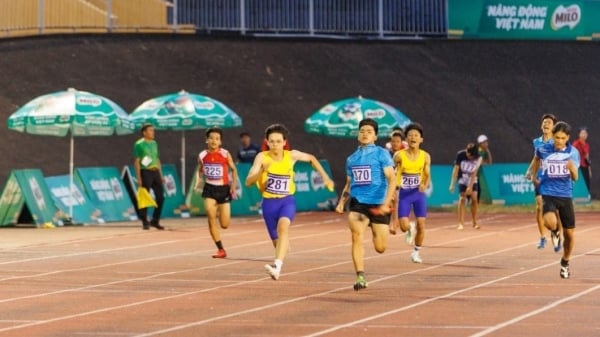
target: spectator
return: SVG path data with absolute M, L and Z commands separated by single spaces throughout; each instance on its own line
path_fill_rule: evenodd
M 488 137 L 484 134 L 482 134 L 477 137 L 478 149 L 479 156 L 481 159 L 481 166 L 482 166 L 492 164 L 492 156 L 491 152 L 489 148 L 489 142 Z M 483 173 L 483 169 L 484 168 L 480 167 L 478 174 L 477 197 L 476 201 L 479 202 L 481 198 L 482 192 Z
M 589 194 L 591 195 L 591 190 L 590 181 L 592 174 L 591 168 L 590 151 L 590 146 L 587 140 L 588 136 L 588 132 L 586 127 L 580 127 L 578 135 L 578 139 L 573 142 L 572 146 L 576 148 L 580 155 L 580 171 L 586 185 Z
M 489 141 L 487 136 L 483 134 L 478 136 L 477 140 L 478 144 L 478 149 L 479 155 L 482 159 L 482 164 L 492 164 L 492 156 L 491 152 L 489 148 Z
M 247 132 L 242 132 L 240 135 L 240 147 L 238 148 L 237 155 L 238 162 L 243 163 L 253 163 L 255 156 L 261 151 L 258 145 L 252 143 L 250 134 Z

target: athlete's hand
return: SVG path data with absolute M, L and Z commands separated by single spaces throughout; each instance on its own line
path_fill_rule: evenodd
M 324 181 L 325 188 L 326 187 L 330 192 L 334 192 L 334 182 L 330 179 L 328 179 Z

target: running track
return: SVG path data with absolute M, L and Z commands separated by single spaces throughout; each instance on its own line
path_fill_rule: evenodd
M 391 236 L 388 251 L 381 255 L 374 252 L 369 234 L 365 243 L 368 289 L 358 292 L 353 291 L 354 274 L 350 254 L 350 237 L 345 215 L 323 212 L 298 214 L 291 231 L 291 251 L 286 260 L 280 281 L 272 281 L 263 270 L 263 265 L 272 261 L 273 249 L 260 218 L 234 218 L 230 228 L 222 234 L 229 256 L 225 261 L 209 257 L 215 250 L 208 234 L 205 218 L 165 220 L 166 231 L 143 231 L 134 223 L 48 229 L 0 228 L 0 336 L 367 336 L 371 337 L 400 336 L 532 336 L 600 336 L 600 213 L 577 213 L 576 247 L 571 261 L 572 279 L 564 280 L 558 276 L 560 255 L 550 248 L 536 250 L 537 233 L 532 214 L 481 214 L 482 230 L 455 231 L 455 214 L 431 213 L 428 221 L 422 265 L 409 262 L 410 249 L 401 235 Z

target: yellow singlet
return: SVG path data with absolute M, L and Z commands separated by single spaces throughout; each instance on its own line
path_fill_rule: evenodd
M 272 162 L 266 172 L 263 172 L 259 182 L 259 186 L 262 193 L 262 198 L 281 198 L 295 193 L 293 162 L 291 158 L 291 151 L 283 150 L 283 159 L 279 161 L 273 160 L 270 156 L 270 152 L 264 152 L 265 160 L 271 160 Z
M 400 150 L 400 157 L 402 161 L 402 166 L 401 170 L 397 170 L 397 181 L 398 185 L 403 189 L 412 189 L 417 188 L 421 182 L 425 166 L 425 162 L 426 152 L 423 150 L 419 150 L 419 154 L 415 160 L 410 159 L 407 154 L 408 149 Z

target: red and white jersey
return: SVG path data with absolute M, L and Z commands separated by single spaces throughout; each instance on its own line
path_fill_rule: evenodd
M 214 185 L 229 185 L 228 166 L 228 162 L 229 152 L 225 149 L 222 148 L 214 152 L 207 150 L 200 152 L 198 160 L 202 164 L 205 182 Z

